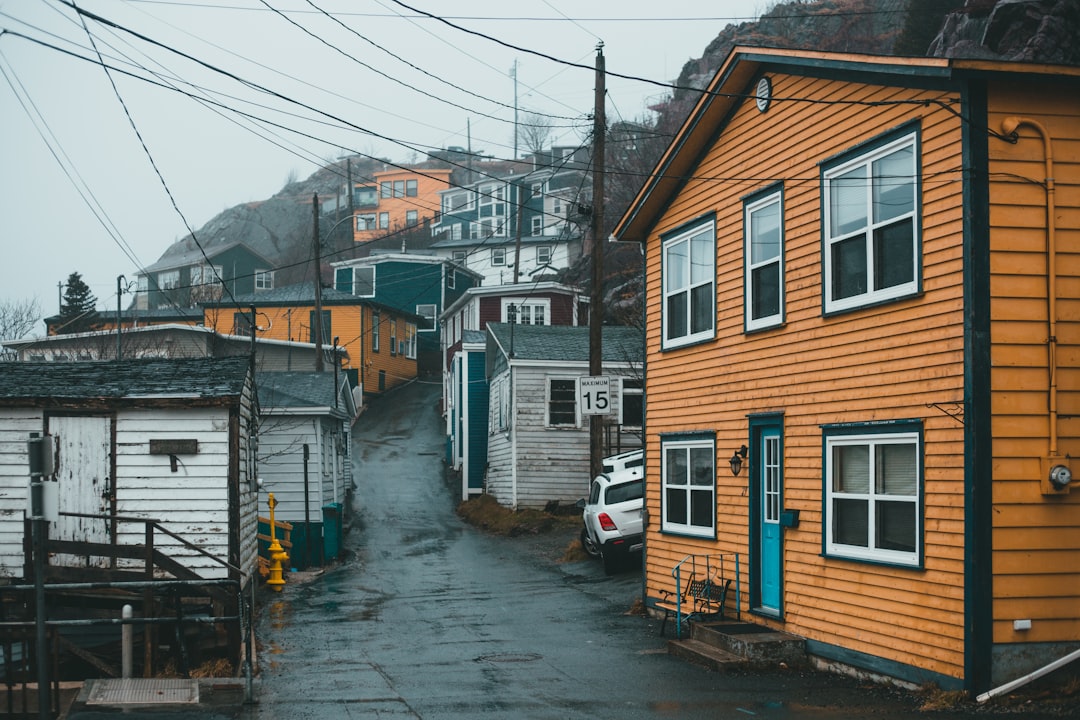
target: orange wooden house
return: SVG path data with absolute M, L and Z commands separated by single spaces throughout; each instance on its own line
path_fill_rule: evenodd
M 330 288 L 323 288 L 321 293 L 322 341 L 324 347 L 331 348 L 335 343 L 347 353 L 342 369 L 355 371 L 356 377 L 350 380 L 367 395 L 384 392 L 417 377 L 417 330 L 428 321 L 419 316 Z M 251 308 L 254 308 L 256 333 L 260 339 L 314 343 L 315 296 L 313 283 L 301 283 L 234 298 L 236 302 L 204 303 L 204 323 L 206 327 L 228 334 L 249 335 L 251 331 Z
M 825 664 L 979 693 L 1068 657 L 1080 647 L 1080 492 L 1070 480 L 1080 454 L 1080 68 L 969 60 L 884 57 L 738 48 L 730 54 L 614 232 L 616 239 L 643 243 L 646 259 L 646 602 L 653 606 L 673 586 L 672 569 L 688 556 L 739 555 L 737 586 L 743 618 L 803 637 L 810 656 Z
M 425 225 L 440 215 L 440 191 L 450 187 L 451 169 L 427 164 L 409 166 L 396 167 L 373 173 L 370 180 L 358 181 L 354 189 L 355 207 L 354 241 L 366 242 L 397 232 Z

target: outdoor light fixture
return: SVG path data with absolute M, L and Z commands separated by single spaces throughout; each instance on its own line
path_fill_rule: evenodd
M 729 461 L 732 474 L 737 476 L 740 472 L 744 461 L 748 453 L 748 449 L 746 445 L 742 445 L 739 449 L 735 451 Z

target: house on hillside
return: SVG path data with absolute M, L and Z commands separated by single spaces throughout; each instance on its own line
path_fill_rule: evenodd
M 410 312 L 330 288 L 323 288 L 321 292 L 322 348 L 343 348 L 345 352 L 343 369 L 349 372 L 351 382 L 365 394 L 380 393 L 417 378 L 418 329 L 428 326 L 426 319 Z M 217 331 L 235 335 L 250 335 L 254 326 L 257 338 L 281 341 L 315 343 L 315 289 L 312 283 L 301 283 L 247 296 L 237 296 L 236 302 L 204 303 L 204 325 Z
M 482 492 L 487 460 L 488 385 L 485 378 L 486 326 L 492 322 L 515 322 L 528 325 L 554 325 L 577 326 L 587 323 L 588 300 L 579 289 L 551 282 L 471 288 L 441 314 L 439 319 L 443 345 L 443 412 L 446 423 L 448 466 L 461 474 L 461 499 Z
M 359 243 L 367 242 L 393 233 L 429 224 L 438 213 L 438 193 L 450 185 L 451 170 L 442 163 L 430 163 L 405 167 L 396 167 L 373 173 L 370 178 L 354 183 L 354 201 L 355 215 L 354 240 Z
M 292 524 L 290 566 L 299 569 L 327 564 L 338 558 L 345 527 L 351 514 L 354 484 L 352 471 L 351 426 L 358 413 L 347 377 L 324 372 L 258 372 L 256 376 L 261 413 L 258 452 L 260 478 L 264 492 L 273 493 L 277 502 L 274 519 Z
M 577 390 L 579 378 L 589 376 L 589 327 L 580 327 L 489 323 L 487 327 L 486 374 L 489 390 L 487 472 L 484 490 L 502 505 L 513 508 L 543 508 L 550 503 L 573 503 L 587 495 L 590 481 L 590 422 L 584 408 L 580 407 Z M 602 368 L 610 388 L 610 414 L 603 416 L 605 454 L 640 446 L 643 339 L 639 328 L 605 326 L 602 335 Z
M 580 206 L 592 189 L 586 174 L 589 161 L 589 148 L 556 148 L 548 152 L 534 154 L 526 171 L 485 176 L 466 185 L 456 185 L 440 192 L 440 214 L 431 231 L 440 238 L 431 247 L 438 254 L 483 276 L 485 285 L 499 285 L 531 281 L 545 274 L 553 274 L 570 266 L 580 257 L 582 240 Z
M 1080 448 L 1080 400 L 1073 381 L 1080 371 L 1077 269 L 1080 261 L 1080 68 L 975 60 L 883 57 L 737 47 L 728 57 L 613 233 L 618 240 L 642 243 L 646 260 L 646 603 L 651 606 L 672 586 L 672 568 L 688 555 L 740 554 L 741 617 L 803 637 L 810 655 L 828 665 L 981 693 L 1080 648 L 1080 494 L 1070 491 Z
M 416 344 L 416 354 L 419 372 L 424 375 L 435 375 L 441 371 L 441 330 L 436 320 L 444 309 L 452 304 L 468 290 L 479 285 L 482 279 L 478 274 L 464 269 L 442 258 L 427 254 L 381 253 L 375 255 L 334 263 L 335 273 L 334 288 L 337 292 L 369 302 L 380 304 L 423 319 Z
M 144 310 L 193 308 L 204 302 L 228 299 L 232 296 L 246 295 L 274 289 L 274 265 L 242 242 L 232 242 L 205 250 L 185 244 L 176 244 L 156 262 L 145 268 L 137 277 L 138 288 L 132 310 Z
M 121 358 L 131 359 L 168 358 L 213 358 L 250 356 L 254 349 L 256 371 L 315 370 L 315 347 L 313 343 L 257 338 L 253 347 L 251 337 L 227 334 L 199 325 L 162 325 L 143 326 L 122 330 L 120 341 Z M 0 342 L 5 349 L 14 353 L 16 360 L 26 362 L 58 362 L 116 360 L 117 342 L 115 329 L 90 332 L 6 341 Z M 335 347 L 322 347 L 324 366 L 333 367 Z M 336 349 L 339 364 L 347 366 L 349 357 L 343 347 Z

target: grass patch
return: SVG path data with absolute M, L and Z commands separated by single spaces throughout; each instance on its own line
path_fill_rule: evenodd
M 563 507 L 555 507 L 548 510 L 523 509 L 513 510 L 502 506 L 490 495 L 482 494 L 459 504 L 456 513 L 467 522 L 494 534 L 514 537 L 524 535 L 535 535 L 574 527 L 581 522 L 579 511 L 575 508 L 571 508 L 576 514 L 565 512 Z

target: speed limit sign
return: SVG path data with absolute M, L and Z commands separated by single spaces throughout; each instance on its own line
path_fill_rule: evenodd
M 610 391 L 610 378 L 606 376 L 579 377 L 578 388 L 578 404 L 582 415 L 603 415 L 612 414 L 613 410 Z

